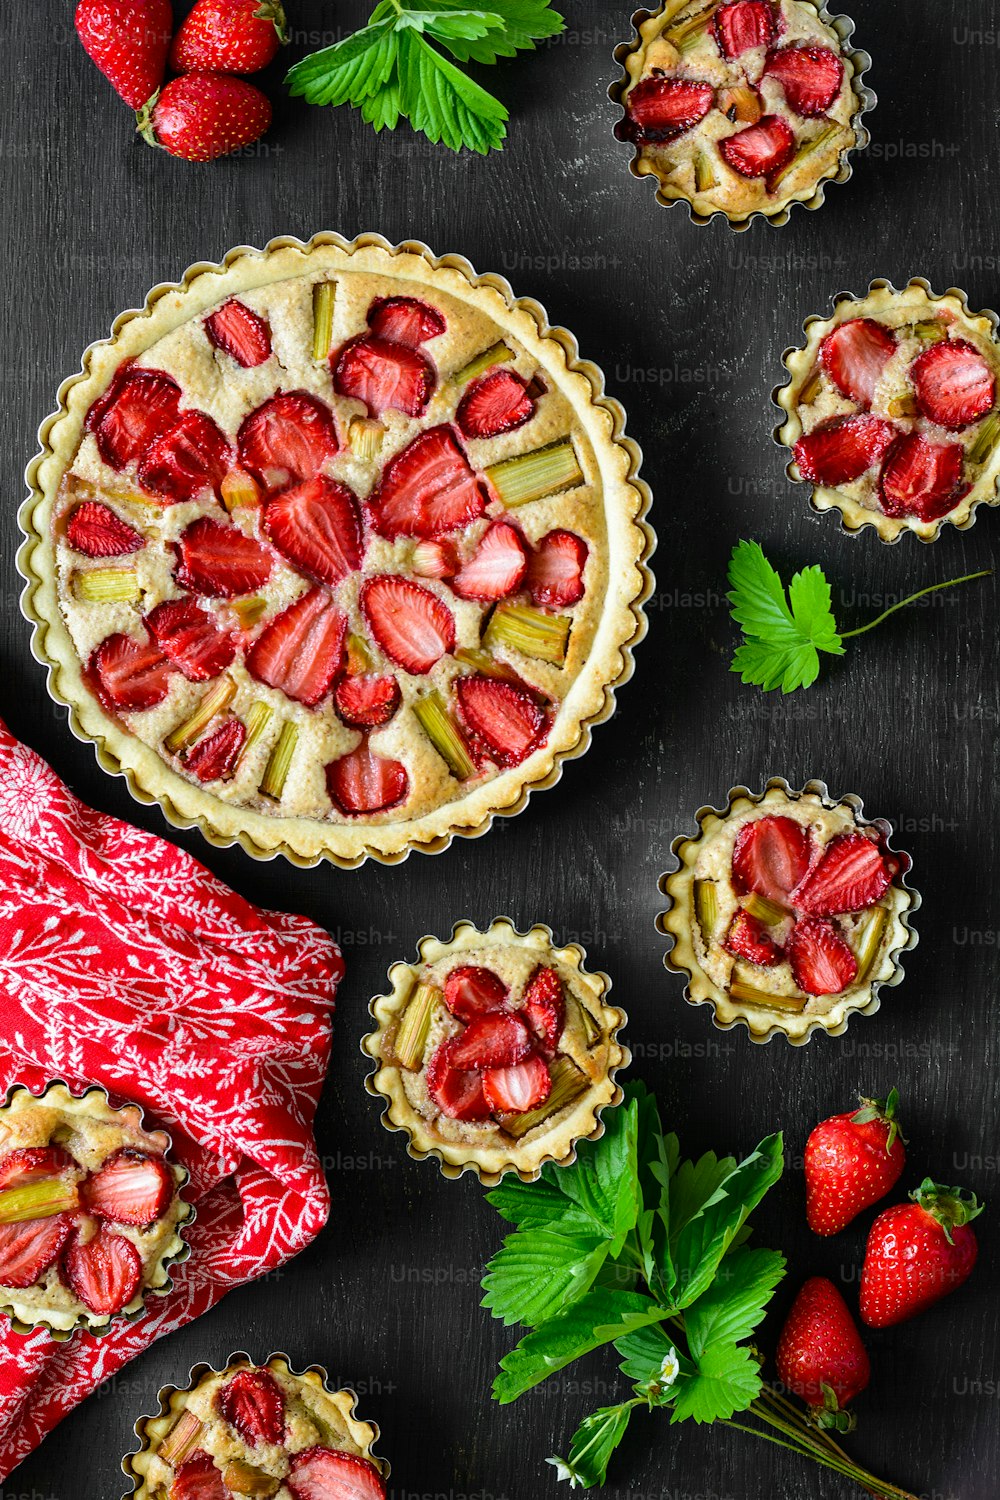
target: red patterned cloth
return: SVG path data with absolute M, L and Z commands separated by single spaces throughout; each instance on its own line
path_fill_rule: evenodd
M 80 803 L 39 756 L 17 741 L 0 721 L 0 1097 L 13 1082 L 37 1089 L 56 1076 L 75 1086 L 98 1082 L 121 1100 L 137 1101 L 173 1134 L 175 1156 L 192 1174 L 184 1195 L 197 1202 L 197 1217 L 186 1233 L 192 1256 L 175 1270 L 173 1292 L 149 1299 L 147 1315 L 100 1338 L 84 1333 L 58 1345 L 41 1329 L 21 1338 L 0 1314 L 0 1480 L 22 1459 L 69 1410 L 149 1344 L 209 1309 L 229 1289 L 277 1267 L 308 1244 L 326 1222 L 330 1203 L 311 1128 L 329 1057 L 331 1015 L 343 964 L 333 939 L 305 918 L 261 910 L 239 897 L 181 849 Z

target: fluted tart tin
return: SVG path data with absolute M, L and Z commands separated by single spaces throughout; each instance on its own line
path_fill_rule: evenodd
M 819 0 L 781 0 L 770 38 L 761 38 L 752 55 L 762 72 L 750 86 L 742 51 L 731 57 L 724 49 L 718 13 L 725 8 L 718 0 L 665 0 L 656 10 L 640 9 L 631 18 L 633 37 L 617 46 L 613 55 L 623 71 L 608 90 L 609 98 L 624 109 L 614 134 L 634 148 L 628 171 L 635 177 L 656 182 L 656 203 L 668 208 L 685 201 L 692 221 L 701 227 L 720 217 L 735 232 L 743 232 L 758 218 L 775 228 L 785 225 L 797 203 L 811 211 L 823 206 L 827 186 L 851 180 L 851 156 L 869 145 L 870 135 L 863 118 L 877 105 L 876 95 L 865 82 L 871 56 L 850 44 L 856 25 L 849 16 L 831 13 Z M 638 86 L 675 76 L 677 86 L 685 85 L 692 112 L 644 140 L 630 119 L 628 100 Z M 780 52 L 791 43 L 840 59 L 828 63 L 834 71 L 828 97 L 803 103 L 794 91 L 774 90 L 771 79 L 781 70 Z M 741 131 L 760 131 L 751 150 L 775 152 L 773 170 L 748 175 L 750 160 L 742 173 L 732 164 L 747 144 L 721 151 L 720 144 L 734 140 Z
M 18 567 L 28 583 L 21 599 L 54 701 L 70 706 L 70 727 L 141 802 L 157 802 L 172 827 L 196 827 L 217 847 L 238 843 L 251 857 L 354 868 L 368 858 L 396 864 L 414 850 L 435 853 L 524 809 L 531 791 L 555 784 L 566 760 L 582 755 L 633 670 L 632 648 L 644 637 L 654 535 L 645 518 L 651 500 L 621 406 L 604 393 L 604 375 L 538 304 L 456 255 L 435 256 L 424 243 L 328 233 L 231 250 L 220 264 L 199 263 L 116 320 L 111 337 L 91 345 L 39 432 L 40 451 L 28 468 Z M 237 302 L 269 354 L 248 369 L 218 345 L 218 317 Z M 513 426 L 496 435 L 461 404 L 490 379 L 503 381 Z M 483 527 L 514 568 L 510 597 L 484 605 Z M 400 371 L 406 393 L 387 396 L 378 361 Z M 147 393 L 150 425 L 177 423 L 144 447 Z
M 908 881 L 911 857 L 891 845 L 893 829 L 885 819 L 865 817 L 862 799 L 852 792 L 835 798 L 820 779 L 795 789 L 782 777 L 771 777 L 759 793 L 741 785 L 730 790 L 723 807 L 704 806 L 695 813 L 696 831 L 678 836 L 670 846 L 674 864 L 658 881 L 669 906 L 657 917 L 657 929 L 673 941 L 663 960 L 668 971 L 685 976 L 684 998 L 689 1004 L 709 1007 L 718 1030 L 745 1027 L 752 1042 L 766 1043 L 779 1034 L 793 1045 L 806 1044 L 817 1030 L 840 1037 L 854 1015 L 873 1016 L 880 1007 L 880 992 L 903 979 L 902 954 L 916 946 L 918 934 L 910 923 L 922 900 Z
M 914 277 L 900 290 L 886 279 L 874 279 L 861 297 L 845 290 L 834 296 L 832 315 L 811 315 L 803 324 L 804 343 L 782 352 L 788 379 L 771 393 L 782 418 L 772 433 L 776 443 L 793 454 L 784 471 L 793 482 L 812 484 L 810 503 L 815 513 L 839 513 L 842 530 L 852 535 L 872 529 L 882 542 L 894 543 L 908 533 L 929 544 L 949 525 L 964 531 L 975 523 L 978 506 L 1000 504 L 1000 409 L 997 405 L 997 385 L 1000 380 L 1000 319 L 994 310 L 972 311 L 965 291 L 954 287 L 938 295 L 924 278 Z M 812 461 L 797 444 L 837 431 L 837 426 L 865 424 L 876 434 L 868 468 L 836 483 L 801 468 Z M 847 324 L 867 330 L 867 344 L 856 357 L 878 367 L 877 379 L 851 395 L 850 332 L 841 332 Z M 979 370 L 984 399 L 964 412 L 921 408 L 927 379 L 932 400 L 968 400 L 970 368 Z M 948 371 L 935 378 L 933 365 L 947 359 L 965 361 L 965 372 L 953 399 L 947 396 Z M 913 474 L 925 474 L 935 483 L 907 502 L 906 487 L 914 488 Z M 976 414 L 970 422 L 950 420 Z M 949 418 L 942 426 L 933 415 Z
M 53 1080 L 38 1093 L 18 1083 L 10 1087 L 0 1108 L 0 1160 L 16 1151 L 30 1158 L 17 1182 L 40 1187 L 46 1164 L 42 1152 L 51 1149 L 71 1157 L 66 1166 L 92 1174 L 123 1153 L 149 1154 L 161 1160 L 173 1181 L 173 1193 L 162 1213 L 147 1226 L 104 1220 L 88 1215 L 83 1201 L 62 1216 L 68 1229 L 37 1283 L 22 1288 L 0 1285 L 0 1309 L 16 1333 L 25 1336 L 43 1326 L 54 1341 L 65 1342 L 81 1331 L 100 1337 L 122 1323 L 143 1318 L 148 1298 L 166 1296 L 173 1288 L 171 1270 L 191 1255 L 183 1233 L 195 1217 L 195 1207 L 180 1196 L 189 1173 L 170 1158 L 172 1139 L 166 1130 L 148 1128 L 143 1109 L 134 1103 L 115 1104 L 105 1089 L 95 1084 L 75 1093 L 63 1080 Z M 135 1293 L 117 1313 L 95 1313 L 77 1297 L 59 1269 L 78 1232 L 86 1236 L 97 1229 L 124 1237 L 135 1249 L 143 1267 Z M 69 1218 L 83 1208 L 82 1226 L 69 1227 Z M 16 1181 L 5 1176 L 6 1190 Z
M 471 1172 L 486 1186 L 495 1186 L 506 1173 L 515 1172 L 524 1181 L 536 1180 L 545 1164 L 567 1165 L 575 1160 L 577 1143 L 603 1136 L 602 1112 L 624 1097 L 616 1076 L 632 1059 L 619 1034 L 628 1020 L 622 1009 L 607 1002 L 612 980 L 603 972 L 586 969 L 586 952 L 577 942 L 559 946 L 551 929 L 539 923 L 521 933 L 507 917 L 498 917 L 483 931 L 468 921 L 459 921 L 446 941 L 428 934 L 419 940 L 416 962 L 398 962 L 389 969 L 390 991 L 371 1000 L 370 1011 L 378 1027 L 361 1041 L 362 1051 L 377 1062 L 365 1088 L 383 1101 L 383 1125 L 407 1135 L 407 1153 L 416 1160 L 435 1159 L 446 1178 Z M 519 1049 L 515 1058 L 501 1058 L 502 1071 L 446 1070 L 451 1049 L 470 1046 L 473 1024 L 491 1026 L 500 1012 Z M 456 1102 L 445 1097 L 454 1078 L 467 1087 Z M 540 1097 L 519 1093 L 535 1076 L 541 1078 Z
M 266 1496 L 289 1492 L 281 1482 L 288 1475 L 272 1472 L 286 1467 L 285 1460 L 304 1459 L 322 1446 L 376 1468 L 383 1487 L 390 1476 L 390 1464 L 373 1451 L 380 1435 L 378 1425 L 356 1415 L 357 1395 L 350 1387 L 335 1388 L 326 1369 L 317 1363 L 296 1371 L 287 1353 L 275 1352 L 259 1364 L 244 1350 L 231 1355 L 220 1367 L 202 1361 L 191 1367 L 185 1385 L 165 1384 L 157 1393 L 158 1411 L 138 1417 L 133 1428 L 140 1446 L 122 1459 L 122 1469 L 132 1486 L 122 1500 L 161 1500 L 170 1494 L 174 1471 L 192 1460 L 215 1466 L 227 1493 Z M 268 1375 L 280 1392 L 283 1405 L 282 1455 L 275 1451 L 279 1444 L 247 1445 L 225 1419 L 224 1387 L 235 1377 Z

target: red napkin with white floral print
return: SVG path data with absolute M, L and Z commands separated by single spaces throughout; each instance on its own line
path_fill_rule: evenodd
M 185 1232 L 192 1256 L 173 1271 L 174 1288 L 166 1297 L 150 1297 L 145 1316 L 97 1338 L 84 1332 L 59 1345 L 42 1328 L 20 1337 L 0 1315 L 0 1481 L 85 1396 L 158 1338 L 203 1313 L 232 1287 L 263 1275 L 305 1247 L 326 1222 L 330 1203 L 311 1128 L 329 1057 L 332 1007 L 344 964 L 330 936 L 305 918 L 258 909 L 231 891 L 188 854 L 160 838 L 82 805 L 38 755 L 16 740 L 0 720 L 0 1098 L 14 1082 L 36 1089 L 59 1077 L 74 1090 L 96 1082 L 118 1101 L 136 1101 L 173 1135 L 173 1154 L 192 1174 L 184 1195 L 197 1204 L 197 1217 Z

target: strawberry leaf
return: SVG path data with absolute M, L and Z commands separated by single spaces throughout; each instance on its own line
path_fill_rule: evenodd
M 734 1343 L 749 1336 L 763 1317 L 770 1298 L 785 1272 L 785 1259 L 779 1253 L 765 1249 L 741 1249 L 724 1257 L 712 1285 L 685 1310 L 685 1326 L 692 1355 L 699 1357 L 711 1346 L 720 1343 Z
M 502 1404 L 509 1404 L 537 1384 L 576 1359 L 620 1335 L 624 1329 L 634 1327 L 635 1320 L 624 1322 L 631 1314 L 651 1322 L 667 1315 L 651 1299 L 638 1293 L 596 1288 L 531 1331 L 501 1361 L 501 1369 L 493 1384 L 493 1396 Z
M 376 94 L 389 82 L 396 65 L 397 41 L 391 20 L 385 20 L 364 28 L 329 47 L 308 55 L 293 66 L 285 77 L 292 96 L 305 97 L 308 102 L 319 105 L 359 104 Z
M 610 1241 L 593 1231 L 568 1229 L 564 1222 L 557 1227 L 520 1230 L 508 1236 L 502 1248 L 489 1262 L 482 1283 L 485 1293 L 482 1304 L 506 1324 L 520 1322 L 530 1327 L 542 1323 L 585 1294 L 592 1285 L 608 1254 Z
M 624 1436 L 628 1426 L 633 1404 L 629 1402 L 615 1406 L 599 1409 L 584 1419 L 572 1437 L 568 1458 L 550 1457 L 547 1462 L 555 1467 L 558 1479 L 569 1480 L 570 1488 L 600 1485 L 604 1483 L 610 1458 Z
M 780 687 L 785 694 L 814 683 L 820 671 L 820 651 L 837 656 L 845 653 L 832 611 L 830 586 L 818 564 L 802 570 L 792 578 L 786 599 L 784 584 L 757 542 L 740 541 L 734 549 L 727 574 L 732 588 L 728 596 L 734 620 L 741 626 L 746 640 L 735 651 L 731 670 L 739 672 L 744 683 L 757 685 L 768 691 Z
M 677 1300 L 678 1307 L 685 1308 L 698 1299 L 713 1281 L 723 1257 L 730 1248 L 749 1215 L 780 1176 L 783 1169 L 782 1138 L 779 1133 L 765 1138 L 758 1148 L 729 1174 L 699 1211 L 694 1215 L 677 1236 L 673 1246 L 673 1256 L 681 1295 Z
M 762 1388 L 760 1365 L 748 1346 L 722 1343 L 710 1346 L 697 1362 L 697 1371 L 693 1377 L 678 1382 L 671 1417 L 672 1425 L 689 1418 L 700 1424 L 727 1419 L 750 1406 Z

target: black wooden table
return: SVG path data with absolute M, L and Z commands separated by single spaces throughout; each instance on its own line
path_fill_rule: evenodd
M 846 623 L 925 583 L 990 565 L 1000 516 L 987 511 L 968 533 L 948 529 L 936 547 L 848 538 L 785 479 L 768 397 L 805 317 L 877 276 L 966 287 L 974 308 L 1000 303 L 996 16 L 970 0 L 859 0 L 857 41 L 874 56 L 874 144 L 818 214 L 796 211 L 785 229 L 698 229 L 627 174 L 628 150 L 613 139 L 612 46 L 630 32 L 627 7 L 581 2 L 566 37 L 489 75 L 513 113 L 508 149 L 486 160 L 430 147 L 405 129 L 378 140 L 355 113 L 284 100 L 275 68 L 276 128 L 255 153 L 196 169 L 147 149 L 72 35 L 72 0 L 4 6 L 1 60 L 5 105 L 0 157 L 5 308 L 0 427 L 5 484 L 1 713 L 89 802 L 163 834 L 167 825 L 100 769 L 47 696 L 18 606 L 16 509 L 36 427 L 85 346 L 152 285 L 234 245 L 325 228 L 417 238 L 502 273 L 578 334 L 584 354 L 602 364 L 644 451 L 659 545 L 649 633 L 616 716 L 556 787 L 487 837 L 393 869 L 299 871 L 171 834 L 249 898 L 307 913 L 334 932 L 348 961 L 335 1028 L 335 1055 L 317 1126 L 335 1204 L 327 1231 L 281 1275 L 230 1295 L 212 1314 L 153 1348 L 75 1412 L 7 1481 L 2 1500 L 117 1500 L 132 1424 L 162 1383 L 241 1347 L 319 1362 L 359 1391 L 361 1412 L 381 1423 L 395 1500 L 535 1500 L 567 1493 L 543 1462 L 615 1388 L 612 1360 L 601 1354 L 502 1411 L 487 1398 L 493 1370 L 512 1339 L 479 1308 L 479 1270 L 500 1241 L 502 1224 L 472 1182 L 448 1183 L 381 1128 L 357 1045 L 389 963 L 460 917 L 547 921 L 612 975 L 636 1061 L 689 1150 L 745 1150 L 780 1125 L 795 1155 L 816 1119 L 897 1082 L 911 1142 L 906 1186 L 929 1172 L 1000 1202 L 996 1103 L 997 797 L 1000 677 L 992 580 L 900 614 L 829 667 L 813 691 L 784 700 L 742 687 L 728 669 L 734 634 L 722 596 L 727 555 L 738 536 L 758 537 L 782 566 L 822 561 Z M 758 1048 L 684 1004 L 653 925 L 669 843 L 700 805 L 770 776 L 821 777 L 895 823 L 925 900 L 905 982 L 842 1039 Z M 998 1492 L 996 1217 L 980 1219 L 981 1262 L 970 1285 L 924 1317 L 868 1340 L 875 1370 L 852 1449 L 878 1473 L 935 1500 L 987 1500 Z M 770 1445 L 717 1429 L 676 1429 L 657 1416 L 638 1419 L 613 1467 L 608 1500 L 837 1500 L 852 1488 Z M 762 1341 L 771 1346 L 798 1281 L 813 1272 L 854 1280 L 864 1229 L 820 1242 L 805 1229 L 801 1174 L 791 1169 L 758 1216 L 761 1241 L 784 1248 L 791 1268 Z M 367 17 L 359 0 L 288 0 L 296 56 Z

